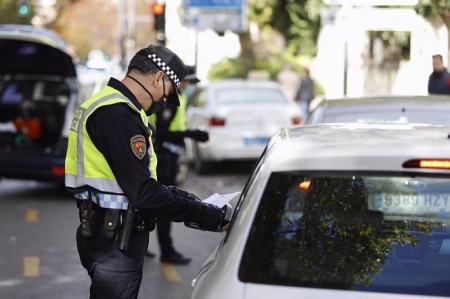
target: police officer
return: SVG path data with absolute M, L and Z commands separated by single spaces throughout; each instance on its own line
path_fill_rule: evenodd
M 144 256 L 148 243 L 150 231 L 156 217 L 163 217 L 172 221 L 197 223 L 201 229 L 211 231 L 221 231 L 227 223 L 223 219 L 225 211 L 215 206 L 203 203 L 194 195 L 175 187 L 163 185 L 156 180 L 156 159 L 151 140 L 152 131 L 147 120 L 148 115 L 162 110 L 167 102 L 179 106 L 178 91 L 181 82 L 187 74 L 187 69 L 179 57 L 168 49 L 162 46 L 151 45 L 136 53 L 130 62 L 126 75 L 121 81 L 111 78 L 108 85 L 81 105 L 75 114 L 70 128 L 65 168 L 65 180 L 67 189 L 74 193 L 79 208 L 80 224 L 77 230 L 77 247 L 82 265 L 88 272 L 91 279 L 90 298 L 137 298 L 141 281 Z
M 165 185 L 176 185 L 176 177 L 179 170 L 180 154 L 184 149 L 184 138 L 190 138 L 202 142 L 207 141 L 209 137 L 207 132 L 196 130 L 187 130 L 186 123 L 186 115 L 187 96 L 185 89 L 189 86 L 195 85 L 200 81 L 195 74 L 195 67 L 191 66 L 187 66 L 188 74 L 181 83 L 179 96 L 180 104 L 179 106 L 169 104 L 161 111 L 151 116 L 150 119 L 156 126 L 155 140 L 155 151 L 159 161 L 157 171 L 158 181 Z M 156 222 L 157 236 L 161 254 L 160 261 L 163 262 L 177 264 L 185 264 L 189 263 L 191 259 L 184 256 L 176 250 L 173 245 L 173 241 L 170 234 L 171 228 L 171 221 L 161 217 L 157 217 Z M 147 251 L 145 256 L 154 257 L 153 253 Z

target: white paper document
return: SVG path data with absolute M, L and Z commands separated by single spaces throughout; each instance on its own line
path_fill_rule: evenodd
M 224 206 L 235 197 L 242 192 L 240 191 L 238 192 L 236 192 L 227 194 L 223 194 L 223 195 L 215 193 L 207 198 L 203 200 L 203 202 L 215 205 L 221 208 Z

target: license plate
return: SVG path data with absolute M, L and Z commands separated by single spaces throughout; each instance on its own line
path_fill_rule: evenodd
M 427 193 L 409 194 L 387 193 L 380 193 L 378 194 L 374 194 L 375 204 L 375 208 L 387 213 L 416 214 L 450 212 L 450 193 Z
M 264 145 L 268 143 L 269 139 L 270 138 L 245 138 L 244 141 L 245 145 Z

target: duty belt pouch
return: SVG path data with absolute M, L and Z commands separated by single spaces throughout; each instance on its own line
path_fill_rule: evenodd
M 80 219 L 82 236 L 89 238 L 93 238 L 95 235 L 98 223 L 98 211 L 93 202 L 89 199 L 90 200 L 80 200 L 77 204 L 79 208 L 79 217 Z
M 137 232 L 142 232 L 145 230 L 153 231 L 155 228 L 155 218 L 146 218 L 142 217 L 139 213 L 136 213 L 134 219 L 134 227 Z
M 118 239 L 118 234 L 120 226 L 120 210 L 118 209 L 105 209 L 104 224 L 103 234 L 105 239 L 112 242 L 116 242 Z

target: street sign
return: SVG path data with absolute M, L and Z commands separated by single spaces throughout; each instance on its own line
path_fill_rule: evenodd
M 362 6 L 414 6 L 418 4 L 419 0 L 322 0 L 324 4 L 329 5 L 341 5 Z
M 246 5 L 246 0 L 184 0 L 183 2 L 184 14 L 182 19 L 184 26 L 197 29 L 211 29 L 218 32 L 223 32 L 227 30 L 231 30 L 235 32 L 245 32 L 247 29 L 247 18 L 248 20 Z

